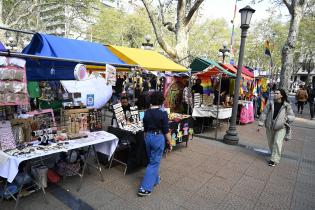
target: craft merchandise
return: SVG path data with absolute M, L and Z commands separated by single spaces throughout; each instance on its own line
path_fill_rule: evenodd
M 200 107 L 201 103 L 201 98 L 200 93 L 194 93 L 194 107 Z
M 205 94 L 203 96 L 203 105 L 205 106 L 209 106 L 213 105 L 214 99 L 214 95 L 212 94 L 209 95 Z
M 10 121 L 4 121 L 0 122 L 0 149 L 4 151 L 16 148 L 16 145 L 14 137 L 12 131 L 12 127 Z
M 121 103 L 118 103 L 114 105 L 113 106 L 114 111 L 118 126 L 120 127 L 118 128 L 123 128 L 127 123 L 125 115 L 123 111 Z
M 130 110 L 129 115 L 131 116 L 125 116 L 125 115 L 122 108 L 121 103 L 116 103 L 118 104 L 113 105 L 114 111 L 118 126 L 122 129 L 130 132 L 134 133 L 134 134 L 140 131 L 143 131 L 143 124 L 141 120 L 140 122 L 138 107 L 136 106 L 130 107 Z M 126 119 L 126 117 L 129 121 L 127 123 Z
M 17 58 L 9 58 L 0 56 L 0 105 L 28 105 L 28 96 L 27 92 L 25 66 L 25 60 Z
M 89 125 L 89 129 L 92 133 L 94 131 L 98 131 L 102 130 L 102 110 L 100 109 L 91 109 L 93 110 L 89 110 L 88 119 Z M 83 122 L 81 121 L 84 125 L 85 124 L 85 120 L 83 117 Z M 84 129 L 85 128 L 83 124 L 83 131 Z

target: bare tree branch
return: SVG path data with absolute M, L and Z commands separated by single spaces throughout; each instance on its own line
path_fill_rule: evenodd
M 185 14 L 186 0 L 178 0 L 177 7 L 177 24 L 179 24 L 185 21 Z
M 30 7 L 29 6 L 28 12 L 25 13 L 16 18 L 16 20 L 15 21 L 10 23 L 11 24 L 5 24 L 9 27 L 12 27 L 16 25 L 20 22 L 20 20 L 32 14 L 35 8 L 37 8 L 43 6 L 53 5 L 59 3 L 57 2 L 52 2 L 48 3 L 34 4 Z
M 7 16 L 7 18 L 4 23 L 5 23 L 6 26 L 8 22 L 13 15 L 13 14 L 16 10 L 16 8 L 20 3 L 24 1 L 25 0 L 20 0 L 16 2 L 12 7 L 10 11 Z
M 164 11 L 165 13 L 164 8 L 164 4 L 162 4 L 161 0 L 159 0 L 160 9 L 161 15 L 161 20 L 164 27 L 167 27 L 168 30 L 175 33 L 176 32 L 175 29 L 174 24 L 171 22 L 165 22 Z
M 167 52 L 168 55 L 173 58 L 176 58 L 176 53 L 165 41 L 161 35 L 161 33 L 158 28 L 158 26 L 153 16 L 153 12 L 151 11 L 149 7 L 148 2 L 147 0 L 142 0 L 152 25 L 158 42 L 165 52 Z
M 203 0 L 196 0 L 194 4 L 190 10 L 185 20 L 185 25 L 189 24 L 189 23 L 194 15 L 195 13 L 203 2 L 205 1 Z
M 293 13 L 291 12 L 293 12 L 292 8 L 293 6 L 292 5 L 293 3 L 290 4 L 287 0 L 282 0 L 286 7 L 287 7 L 290 14 L 293 15 Z

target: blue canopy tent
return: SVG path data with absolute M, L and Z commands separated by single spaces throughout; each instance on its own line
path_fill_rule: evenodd
M 4 45 L 3 46 L 2 42 L 0 42 L 0 51 L 6 51 L 6 49 Z
M 64 38 L 46 34 L 36 33 L 27 47 L 23 49 L 22 54 L 34 55 L 34 58 L 26 58 L 26 69 L 28 81 L 53 80 L 74 80 L 74 69 L 76 64 L 83 63 L 91 65 L 110 64 L 114 66 L 120 66 L 129 67 L 104 46 L 100 44 L 84 41 Z M 54 57 L 59 59 L 45 59 L 45 57 Z

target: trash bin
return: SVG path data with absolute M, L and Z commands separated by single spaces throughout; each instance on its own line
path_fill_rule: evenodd
M 45 188 L 47 187 L 47 177 L 48 167 L 46 166 L 37 166 L 39 167 L 34 167 L 32 170 L 33 175 L 37 181 L 39 185 Z

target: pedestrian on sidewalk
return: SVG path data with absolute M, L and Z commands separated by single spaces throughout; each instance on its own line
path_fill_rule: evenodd
M 297 91 L 296 95 L 296 98 L 298 106 L 298 113 L 301 114 L 303 113 L 304 105 L 307 101 L 308 99 L 308 95 L 306 90 L 305 89 L 303 85 L 300 85 L 299 88 L 301 88 Z
M 274 98 L 273 102 L 269 101 L 261 115 L 259 121 L 259 127 L 265 125 L 266 129 L 266 133 L 268 141 L 268 145 L 271 153 L 271 157 L 268 163 L 269 166 L 274 166 L 279 163 L 282 149 L 283 141 L 287 133 L 286 128 L 291 128 L 286 125 L 294 121 L 295 117 L 291 106 L 289 102 L 288 103 L 288 98 L 286 92 L 282 89 L 277 89 L 274 93 Z M 256 129 L 259 133 L 260 128 Z
M 307 88 L 308 92 L 307 90 L 308 94 L 308 100 L 310 108 L 310 113 L 312 121 L 313 120 L 315 120 L 315 114 L 314 116 L 315 106 L 315 83 L 312 84 L 314 85 L 309 85 L 308 90 Z
M 166 112 L 161 110 L 162 105 L 164 100 L 163 94 L 158 91 L 154 91 L 150 97 L 151 108 L 146 111 L 143 120 L 146 150 L 148 157 L 149 162 L 147 166 L 146 171 L 139 188 L 138 193 L 139 196 L 145 196 L 150 195 L 154 187 L 160 183 L 159 171 L 160 163 L 165 147 L 165 140 L 171 150 L 171 136 L 169 131 L 168 120 L 168 116 Z

